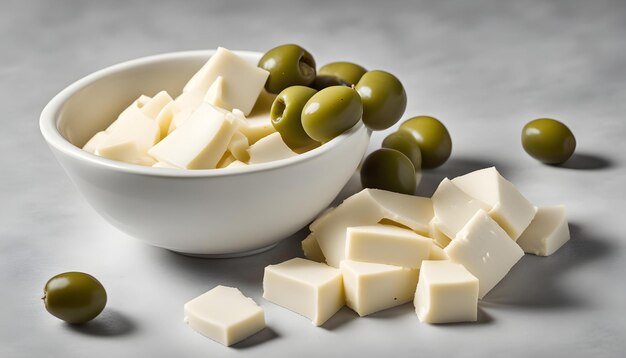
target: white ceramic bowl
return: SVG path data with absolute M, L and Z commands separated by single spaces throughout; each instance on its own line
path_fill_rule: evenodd
M 247 167 L 216 170 L 176 170 L 137 166 L 99 157 L 79 149 L 92 135 L 108 126 L 122 110 L 141 94 L 153 95 L 163 89 L 176 96 L 187 81 L 215 51 L 189 51 L 146 57 L 109 67 L 87 76 L 64 89 L 49 102 L 41 114 L 40 129 L 51 150 L 80 192 L 97 212 L 112 225 L 129 235 L 156 246 L 191 255 L 236 256 L 259 252 L 272 246 L 305 226 L 330 204 L 355 171 L 367 148 L 370 133 L 360 124 L 320 147 L 296 157 Z M 239 55 L 256 64 L 261 53 L 238 51 Z

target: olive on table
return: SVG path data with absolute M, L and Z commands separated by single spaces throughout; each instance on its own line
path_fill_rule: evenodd
M 350 86 L 352 85 L 356 85 L 364 74 L 368 71 L 361 66 L 351 62 L 332 62 L 321 67 L 318 72 L 318 75 L 323 75 L 335 77 Z
M 420 148 L 422 159 L 422 168 L 430 169 L 438 167 L 447 161 L 451 154 L 452 148 L 452 143 L 450 135 L 446 127 L 438 119 L 428 116 L 418 116 L 409 119 L 402 123 L 399 128 L 400 131 L 405 131 L 413 135 Z
M 333 86 L 348 86 L 348 84 L 337 77 L 328 75 L 322 75 L 318 74 L 313 82 L 310 87 L 315 89 L 319 91 L 325 88 Z
M 415 168 L 410 160 L 402 153 L 394 149 L 383 148 L 375 151 L 368 155 L 362 164 L 360 174 L 362 186 L 365 188 L 381 189 L 406 194 L 414 194 L 417 183 Z
M 277 94 L 286 88 L 291 86 L 298 85 L 308 86 L 313 82 L 316 76 L 316 65 L 313 56 L 303 48 L 294 44 L 287 44 L 273 48 L 264 54 L 257 65 L 270 73 L 264 88 L 270 93 Z
M 354 89 L 344 86 L 331 86 L 320 91 L 315 94 L 308 100 L 303 109 L 302 114 L 302 125 L 307 135 L 316 141 L 324 143 L 329 141 L 354 126 L 362 116 L 363 108 L 360 97 Z
M 80 324 L 85 323 L 93 319 L 101 313 L 105 306 L 107 301 L 107 295 L 105 290 L 101 283 L 91 275 L 80 272 L 64 272 L 53 277 L 45 284 L 43 300 L 46 308 L 49 313 L 58 318 L 72 324 Z
M 561 164 L 570 158 L 575 150 L 576 144 L 576 140 L 572 132 L 566 125 L 559 121 L 547 118 L 540 118 L 527 123 L 522 130 L 522 145 L 525 151 L 532 157 L 546 164 Z
M 358 82 L 355 87 L 361 97 L 363 104 L 363 122 L 369 128 L 373 130 L 383 130 L 388 128 L 395 124 L 403 115 L 407 104 L 407 96 L 404 88 L 401 82 L 393 75 L 387 72 L 378 70 L 373 70 L 364 74 Z
M 418 172 L 421 168 L 422 157 L 420 148 L 413 135 L 405 131 L 397 131 L 387 136 L 383 141 L 381 147 L 384 148 L 394 149 L 399 151 L 410 159 L 415 168 Z
M 281 91 L 275 99 L 271 107 L 270 114 L 272 124 L 278 133 L 279 132 L 284 142 L 295 151 L 297 151 L 317 145 L 318 143 L 309 137 L 303 129 L 301 117 L 302 111 L 307 102 L 317 91 L 314 89 L 304 86 L 292 86 Z

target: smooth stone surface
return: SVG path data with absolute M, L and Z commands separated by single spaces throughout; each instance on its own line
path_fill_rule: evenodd
M 624 207 L 626 203 L 626 121 L 626 2 L 613 0 L 405 2 L 320 1 L 188 2 L 143 1 L 119 3 L 99 1 L 7 1 L 0 13 L 0 77 L 0 106 L 3 110 L 0 135 L 0 285 L 4 288 L 0 301 L 0 357 L 231 356 L 291 357 L 305 353 L 317 356 L 386 355 L 391 346 L 398 357 L 411 351 L 424 357 L 503 356 L 618 357 L 626 350 L 626 322 L 624 318 L 626 254 Z M 402 80 L 409 98 L 405 117 L 423 114 L 440 118 L 450 130 L 454 146 L 452 156 L 444 166 L 425 173 L 418 192 L 429 196 L 442 178 L 494 165 L 536 205 L 566 204 L 572 239 L 550 258 L 525 256 L 480 305 L 477 324 L 434 326 L 419 323 L 410 303 L 360 319 L 346 307 L 319 329 L 295 314 L 261 299 L 263 268 L 301 254 L 299 241 L 309 233 L 305 229 L 264 253 L 243 258 L 210 260 L 185 257 L 130 239 L 105 223 L 82 199 L 44 143 L 38 128 L 39 112 L 52 96 L 71 82 L 97 69 L 136 57 L 172 51 L 218 47 L 264 51 L 283 42 L 296 42 L 310 50 L 320 64 L 342 59 L 392 72 Z M 231 348 L 223 347 L 186 328 L 181 317 L 184 303 L 218 284 L 235 285 L 265 308 L 268 328 Z M 109 303 L 101 316 L 87 325 L 74 328 L 47 314 L 40 299 L 45 281 L 58 272 L 82 270 L 100 279 L 109 294 Z M 519 139 L 522 126 L 530 120 L 547 116 L 564 121 L 576 135 L 578 147 L 573 157 L 561 167 L 542 165 L 524 153 Z M 356 175 L 335 202 L 361 189 Z M 376 149 L 391 129 L 374 134 L 369 151 Z

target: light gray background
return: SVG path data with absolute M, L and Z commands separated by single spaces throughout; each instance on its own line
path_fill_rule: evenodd
M 624 215 L 626 171 L 626 1 L 434 1 L 430 2 L 248 1 L 142 1 L 2 1 L 0 15 L 0 203 L 0 357 L 233 356 L 383 356 L 517 356 L 610 357 L 626 350 Z M 132 58 L 171 51 L 222 47 L 263 51 L 286 42 L 300 43 L 312 52 L 320 65 L 333 60 L 348 60 L 394 72 L 405 84 L 409 98 L 407 115 L 436 115 L 449 127 L 454 143 L 453 157 L 445 166 L 426 174 L 418 192 L 429 196 L 440 179 L 493 164 L 537 205 L 566 204 L 572 225 L 572 240 L 551 258 L 525 257 L 481 304 L 480 323 L 434 326 L 419 323 L 409 304 L 361 319 L 345 307 L 321 329 L 305 319 L 261 299 L 262 267 L 300 254 L 299 241 L 307 234 L 305 229 L 264 254 L 232 260 L 204 260 L 185 257 L 139 243 L 108 226 L 84 202 L 52 156 L 38 131 L 38 116 L 45 103 L 66 85 L 93 71 Z M 182 303 L 218 284 L 238 286 L 265 308 L 269 329 L 233 348 L 225 348 L 193 332 L 182 321 Z M 84 327 L 71 327 L 46 314 L 40 299 L 43 285 L 51 275 L 70 270 L 86 271 L 98 277 L 109 291 L 109 304 L 101 317 Z M 567 123 L 578 138 L 577 156 L 562 168 L 542 165 L 526 156 L 518 142 L 522 125 L 539 116 L 557 117 Z M 343 198 L 360 188 L 356 176 L 339 196 Z M 388 131 L 373 135 L 370 150 L 376 148 Z

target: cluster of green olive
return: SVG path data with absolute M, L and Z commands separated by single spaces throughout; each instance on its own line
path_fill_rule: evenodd
M 408 194 L 413 194 L 419 181 L 421 168 L 428 169 L 435 168 L 443 164 L 450 156 L 452 149 L 452 143 L 450 135 L 446 127 L 438 119 L 428 116 L 418 116 L 409 119 L 402 123 L 397 131 L 387 136 L 382 143 L 382 148 L 370 153 L 363 162 L 360 174 L 363 187 L 381 189 Z
M 45 307 L 49 313 L 60 319 L 72 324 L 80 324 L 85 323 L 95 318 L 102 312 L 106 305 L 107 299 L 107 294 L 102 284 L 95 278 L 88 274 L 80 272 L 64 272 L 53 277 L 45 284 L 43 300 Z
M 278 94 L 272 105 L 270 114 L 273 124 L 285 143 L 295 151 L 302 152 L 329 141 L 354 126 L 360 119 L 371 130 L 381 130 L 391 127 L 401 118 L 406 107 L 407 97 L 402 83 L 392 74 L 379 70 L 368 71 L 359 65 L 348 62 L 335 62 L 322 66 L 317 72 L 315 61 L 310 53 L 298 45 L 289 44 L 276 47 L 268 51 L 260 60 L 258 66 L 270 72 L 265 88 L 269 93 Z

